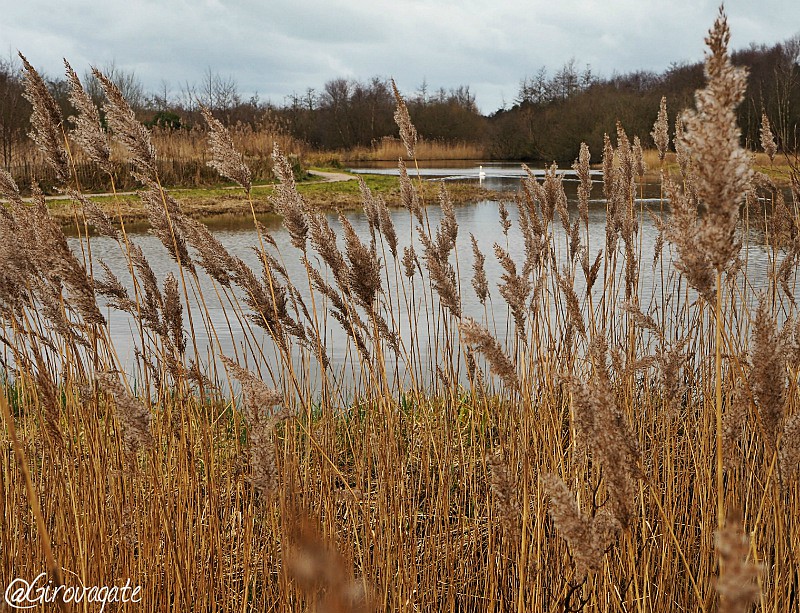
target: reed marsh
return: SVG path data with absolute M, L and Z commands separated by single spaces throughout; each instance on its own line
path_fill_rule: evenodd
M 396 116 L 406 154 L 400 162 L 399 197 L 407 223 L 396 224 L 383 197 L 359 183 L 366 226 L 358 231 L 344 214 L 336 224 L 308 204 L 279 145 L 269 160 L 278 182 L 269 203 L 281 215 L 285 242 L 258 221 L 252 174 L 229 131 L 209 114 L 209 158 L 220 175 L 238 183 L 255 225 L 250 257 L 234 254 L 203 224 L 189 217 L 160 181 L 155 143 L 112 83 L 96 72 L 106 92 L 107 133 L 73 80 L 73 99 L 82 117 L 71 136 L 35 69 L 26 63 L 27 91 L 35 112 L 34 138 L 71 201 L 78 248 L 72 250 L 39 191 L 27 204 L 9 174 L 0 170 L 0 304 L 3 380 L 0 473 L 0 577 L 33 579 L 45 570 L 55 585 L 140 585 L 142 611 L 792 611 L 800 607 L 800 423 L 797 382 L 800 354 L 796 275 L 800 246 L 800 177 L 793 173 L 789 197 L 767 176 L 753 171 L 732 114 L 747 76 L 728 61 L 728 24 L 722 12 L 707 36 L 706 85 L 687 114 L 671 109 L 655 124 L 661 167 L 671 140 L 678 168 L 660 172 L 663 198 L 648 212 L 637 197 L 646 171 L 639 139 L 619 128 L 597 153 L 583 147 L 573 169 L 578 178 L 577 202 L 569 203 L 557 168 L 524 177 L 512 205 L 499 205 L 500 238 L 490 248 L 460 231 L 454 203 L 444 184 L 432 195 L 415 174 L 415 131 L 399 93 Z M 127 151 L 153 236 L 172 265 L 164 277 L 127 232 L 125 218 L 85 197 L 76 180 L 72 142 L 100 169 L 109 171 L 109 136 Z M 134 364 L 124 364 L 109 332 L 107 309 L 118 310 L 130 324 Z M 126 276 L 111 270 L 92 248 L 95 234 L 115 245 Z M 651 249 L 642 246 L 643 217 L 657 230 Z M 590 233 L 588 220 L 604 207 L 604 233 Z M 757 250 L 768 264 L 755 274 L 748 260 Z M 592 161 L 603 164 L 602 182 L 591 178 Z M 328 345 L 334 328 L 341 348 L 334 357 Z M 288 261 L 299 262 L 300 274 L 288 274 Z M 658 282 L 643 286 L 645 269 Z

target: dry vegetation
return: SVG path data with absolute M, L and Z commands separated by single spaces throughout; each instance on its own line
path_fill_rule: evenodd
M 209 134 L 206 127 L 198 125 L 190 129 L 155 127 L 151 130 L 151 140 L 157 152 L 156 167 L 162 185 L 170 187 L 200 187 L 218 185 L 220 176 L 208 165 L 210 160 L 207 145 Z M 299 158 L 305 155 L 307 147 L 295 140 L 267 117 L 256 127 L 246 124 L 237 124 L 229 129 L 233 142 L 244 155 L 256 181 L 269 181 L 273 179 L 269 154 L 275 142 L 298 158 L 296 163 L 299 170 Z M 131 176 L 127 153 L 123 145 L 114 141 L 109 144 L 111 166 L 104 169 L 97 166 L 74 140 L 74 133 L 68 134 L 72 171 L 83 192 L 106 192 L 135 189 L 140 184 Z M 32 177 L 46 193 L 61 186 L 45 155 L 34 143 L 16 148 L 14 160 L 9 170 L 13 178 L 27 194 Z
M 641 250 L 635 193 L 644 171 L 640 147 L 620 129 L 603 153 L 607 227 L 604 244 L 588 244 L 589 199 L 594 197 L 586 147 L 575 165 L 580 181 L 578 216 L 571 214 L 557 173 L 522 181 L 516 228 L 503 217 L 507 243 L 493 250 L 504 272 L 496 283 L 485 278 L 485 257 L 473 240 L 475 269 L 461 282 L 457 255 L 467 250 L 446 191 L 441 191 L 442 223 L 432 228 L 423 198 L 401 163 L 402 200 L 415 222 L 413 249 L 399 239 L 382 199 L 362 189 L 371 235 L 358 237 L 344 217 L 340 251 L 326 218 L 308 208 L 278 147 L 273 160 L 280 183 L 273 197 L 294 248 L 279 254 L 271 237 L 259 228 L 261 271 L 225 251 L 204 226 L 188 218 L 160 184 L 152 140 L 108 81 L 106 113 L 116 140 L 126 148 L 154 232 L 180 266 L 180 276 L 157 279 L 138 246 L 75 188 L 61 119 L 32 67 L 26 67 L 38 142 L 61 182 L 73 188 L 76 221 L 118 241 L 133 279 L 132 291 L 92 260 L 89 241 L 74 255 L 39 197 L 33 205 L 22 203 L 8 174 L 0 172 L 7 207 L 0 215 L 0 302 L 7 381 L 0 399 L 4 424 L 0 479 L 0 577 L 33 577 L 46 568 L 54 580 L 106 586 L 130 579 L 145 590 L 137 610 L 496 611 L 743 611 L 797 611 L 800 528 L 800 424 L 797 377 L 800 366 L 800 327 L 793 284 L 800 251 L 797 181 L 790 204 L 766 177 L 752 173 L 733 120 L 744 76 L 727 61 L 727 23 L 721 16 L 708 36 L 707 80 L 676 141 L 678 171 L 663 181 L 673 212 L 663 223 L 655 259 Z M 251 330 L 244 342 L 274 359 L 217 356 L 225 372 L 195 361 L 197 330 L 209 327 L 197 279 L 208 274 L 230 308 L 226 315 Z M 134 318 L 139 367 L 135 378 L 121 372 L 96 295 Z M 773 268 L 766 293 L 756 296 L 741 264 L 753 234 L 743 231 L 744 218 L 764 218 Z M 217 170 L 251 193 L 251 175 L 229 132 L 211 121 L 211 158 Z M 108 166 L 108 144 L 76 90 L 75 104 L 88 119 L 73 138 L 100 169 Z M 326 327 L 340 325 L 349 338 L 348 377 L 335 376 L 324 343 Z M 482 321 L 462 315 L 462 293 L 474 291 L 486 308 Z M 640 294 L 639 274 L 648 266 L 661 281 L 653 296 Z M 410 123 L 399 98 L 397 118 L 409 153 L 415 149 Z M 281 261 L 302 258 L 306 278 L 286 278 Z M 324 373 L 317 390 L 304 374 L 315 363 Z M 524 244 L 524 261 L 513 261 L 508 244 Z M 509 327 L 495 325 L 496 310 L 509 310 Z M 203 320 L 191 319 L 188 303 L 199 305 Z M 430 337 L 430 355 L 416 342 Z M 408 373 L 400 386 L 394 371 Z
M 482 160 L 487 158 L 483 149 L 479 144 L 471 143 L 450 143 L 435 141 L 420 140 L 417 145 L 415 158 L 420 161 L 455 160 Z M 383 138 L 369 148 L 355 147 L 340 154 L 343 159 L 348 162 L 379 161 L 395 161 L 406 154 L 402 140 L 395 138 Z

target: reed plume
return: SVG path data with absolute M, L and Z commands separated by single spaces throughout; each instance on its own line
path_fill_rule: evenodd
M 562 538 L 567 542 L 575 567 L 575 583 L 582 583 L 588 572 L 598 570 L 608 549 L 611 545 L 619 527 L 615 519 L 606 512 L 602 510 L 593 517 L 588 517 L 582 513 L 574 496 L 562 479 L 556 475 L 549 474 L 542 477 L 545 489 L 550 498 L 549 513 Z
M 498 451 L 486 458 L 486 462 L 488 470 L 488 480 L 493 495 L 496 508 L 500 521 L 504 528 L 508 537 L 515 542 L 519 540 L 521 527 L 520 525 L 521 511 L 517 496 L 518 488 L 511 470 L 500 451 Z
M 429 274 L 432 287 L 438 294 L 442 305 L 446 307 L 457 319 L 461 317 L 461 302 L 455 270 L 448 258 L 449 252 L 440 248 L 442 242 L 434 243 L 422 227 L 418 225 L 418 234 L 423 245 L 424 258 Z
M 796 472 L 800 471 L 800 414 L 796 414 L 787 419 L 785 423 L 781 440 L 781 447 L 779 457 L 781 471 L 783 479 L 787 480 L 791 479 Z
M 220 359 L 230 374 L 240 382 L 244 399 L 244 414 L 249 424 L 250 460 L 253 484 L 258 490 L 269 496 L 275 495 L 279 484 L 278 480 L 279 476 L 275 446 L 275 426 L 281 421 L 287 419 L 289 415 L 286 410 L 274 411 L 273 407 L 283 405 L 283 395 L 277 390 L 267 387 L 261 379 L 223 354 Z
M 375 198 L 377 213 L 381 231 L 387 242 L 393 257 L 397 259 L 398 251 L 398 240 L 394 224 L 386 203 L 383 197 L 379 196 Z
M 65 147 L 65 135 L 62 112 L 40 75 L 23 54 L 19 53 L 25 72 L 24 82 L 25 86 L 24 96 L 30 103 L 32 108 L 31 125 L 33 130 L 30 134 L 31 139 L 36 143 L 48 163 L 54 171 L 58 182 L 62 184 L 69 180 L 70 173 L 68 153 Z
M 301 512 L 294 512 L 286 552 L 287 572 L 314 604 L 311 610 L 322 611 L 329 613 L 366 613 L 377 610 L 377 603 L 373 602 L 366 588 L 366 580 L 354 578 L 346 566 L 346 562 L 331 543 L 321 534 L 318 526 Z
M 485 256 L 480 250 L 473 234 L 470 234 L 474 259 L 473 266 L 474 276 L 473 274 L 472 284 L 480 303 L 485 305 L 486 298 L 488 297 L 488 282 L 485 270 Z
M 115 402 L 115 415 L 121 431 L 122 442 L 126 451 L 131 454 L 140 449 L 150 449 L 154 443 L 151 427 L 152 416 L 150 411 L 142 402 L 131 396 L 120 382 L 116 375 L 110 372 L 99 372 L 95 377 L 100 388 Z
M 669 140 L 667 106 L 666 96 L 662 96 L 660 103 L 657 119 L 651 132 L 651 136 L 657 148 L 660 162 L 663 164 L 665 157 L 669 147 Z
M 773 162 L 777 150 L 777 146 L 771 127 L 770 122 L 766 114 L 762 112 L 760 136 L 761 146 L 764 152 L 769 156 L 770 162 Z
M 114 137 L 122 144 L 129 153 L 133 176 L 144 185 L 152 185 L 158 181 L 155 149 L 152 144 L 150 132 L 137 120 L 134 112 L 117 86 L 98 69 L 92 67 L 92 73 L 101 85 L 106 97 L 104 108 L 106 120 L 113 133 Z
M 608 348 L 603 338 L 594 337 L 590 348 L 594 370 L 593 376 L 586 383 L 574 378 L 569 381 L 573 397 L 573 415 L 580 442 L 589 446 L 592 457 L 598 461 L 603 468 L 603 476 L 606 481 L 611 511 L 615 519 L 624 527 L 628 526 L 633 517 L 636 494 L 635 484 L 640 477 L 638 445 L 624 414 L 619 406 L 611 383 L 607 362 Z
M 504 271 L 501 277 L 502 282 L 498 286 L 501 294 L 509 306 L 515 323 L 517 333 L 521 340 L 525 339 L 526 322 L 528 315 L 527 301 L 532 289 L 528 274 L 518 274 L 516 265 L 509 253 L 495 242 L 494 248 L 495 256 Z
M 592 181 L 590 173 L 590 152 L 588 147 L 585 143 L 581 143 L 581 145 L 578 158 L 573 165 L 573 169 L 576 173 L 580 182 L 578 189 L 578 203 L 579 217 L 581 221 L 588 229 L 589 219 L 589 212 L 588 208 L 592 185 Z
M 405 276 L 410 279 L 414 277 L 416 269 L 419 267 L 416 254 L 413 245 L 404 246 L 402 262 Z
M 399 129 L 401 139 L 406 149 L 407 154 L 410 159 L 415 158 L 415 149 L 418 137 L 416 129 L 412 122 L 406 105 L 395 83 L 393 78 L 391 82 L 396 104 L 396 110 L 394 114 L 394 119 Z
M 242 154 L 236 149 L 229 131 L 219 120 L 215 118 L 207 107 L 200 105 L 200 109 L 209 129 L 208 139 L 211 152 L 211 159 L 207 164 L 223 176 L 240 185 L 249 195 L 252 185 L 252 178 L 250 169 L 245 163 Z
M 465 343 L 472 345 L 485 356 L 489 363 L 491 372 L 499 376 L 510 389 L 519 389 L 519 382 L 515 365 L 491 333 L 471 318 L 466 317 L 461 320 L 459 327 Z
M 682 262 L 687 250 L 699 251 L 714 270 L 721 271 L 734 261 L 741 248 L 741 243 L 734 237 L 739 216 L 739 209 L 752 174 L 748 153 L 740 145 L 741 134 L 736 119 L 735 109 L 744 98 L 747 82 L 747 69 L 733 66 L 728 53 L 730 33 L 725 14 L 721 11 L 706 40 L 709 49 L 705 64 L 706 88 L 697 91 L 695 97 L 696 109 L 684 112 L 685 130 L 678 142 L 688 150 L 692 159 L 692 186 L 702 212 L 697 221 L 698 228 L 692 235 L 673 233 L 673 239 L 679 247 L 679 257 Z
M 777 323 L 768 313 L 765 299 L 762 295 L 755 317 L 751 350 L 751 360 L 752 366 L 749 378 L 750 387 L 758 408 L 758 413 L 767 443 L 771 446 L 775 445 L 784 413 L 787 390 L 786 377 L 786 352 L 779 334 L 776 329 Z
M 374 251 L 362 243 L 349 221 L 344 216 L 340 216 L 340 222 L 343 228 L 344 234 L 346 254 L 350 264 L 347 274 L 347 285 L 365 308 L 371 311 L 377 294 L 381 287 L 381 266 Z
M 305 253 L 309 227 L 304 211 L 308 209 L 297 189 L 291 165 L 276 142 L 272 154 L 273 160 L 273 170 L 279 182 L 275 194 L 269 198 L 275 209 L 283 218 L 283 222 L 291 238 L 292 245 Z
M 111 162 L 111 150 L 108 142 L 108 138 L 102 127 L 99 110 L 85 90 L 78 76 L 68 62 L 64 59 L 65 70 L 70 89 L 69 98 L 78 114 L 70 118 L 74 124 L 72 136 L 75 141 L 82 149 L 89 159 L 98 165 L 105 173 L 113 174 L 113 166 Z

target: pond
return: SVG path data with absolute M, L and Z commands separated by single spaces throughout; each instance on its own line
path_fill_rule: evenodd
M 458 167 L 440 165 L 419 170 L 422 180 L 467 181 L 478 182 L 498 191 L 498 199 L 455 207 L 455 216 L 458 226 L 457 246 L 450 260 L 457 269 L 463 314 L 482 322 L 504 342 L 514 342 L 508 333 L 511 314 L 497 288 L 504 271 L 494 254 L 496 244 L 506 251 L 521 269 L 525 247 L 518 233 L 518 213 L 513 198 L 525 173 L 519 165 L 472 164 Z M 411 284 L 402 274 L 403 247 L 412 243 L 421 260 L 422 247 L 414 236 L 417 221 L 406 209 L 389 209 L 399 242 L 397 262 L 383 243 L 378 243 L 382 286 L 389 297 L 386 317 L 397 317 L 392 323 L 399 331 L 408 352 L 411 346 L 419 363 L 436 364 L 440 331 L 437 305 L 431 303 L 429 284 L 422 284 L 418 273 Z M 261 330 L 247 334 L 248 324 L 231 316 L 231 305 L 208 276 L 201 272 L 197 280 L 205 305 L 203 310 L 192 304 L 192 316 L 202 364 L 214 364 L 219 353 L 237 357 L 242 363 L 262 363 L 280 373 L 273 343 Z M 653 263 L 658 232 L 652 217 L 662 215 L 666 207 L 657 185 L 644 185 L 636 204 L 638 211 L 638 295 L 643 309 L 659 304 L 676 286 L 677 278 Z M 221 219 L 209 223 L 215 235 L 230 253 L 243 259 L 258 275 L 262 269 L 255 250 L 260 241 L 248 220 Z M 277 246 L 277 253 L 293 283 L 308 304 L 312 304 L 306 270 L 278 216 L 265 216 L 260 219 Z M 133 369 L 138 336 L 130 316 L 110 309 L 106 312 L 114 345 L 126 369 Z M 357 372 L 343 373 L 353 366 L 353 346 L 337 322 L 328 319 L 324 327 L 325 346 L 334 371 L 343 376 L 359 376 Z M 602 176 L 594 172 L 595 182 L 590 203 L 588 237 L 591 260 L 606 244 L 606 205 L 602 197 Z M 142 249 L 161 283 L 170 271 L 177 275 L 177 267 L 158 239 L 140 230 L 129 235 Z M 125 284 L 131 286 L 126 259 L 116 242 L 102 237 L 90 239 L 93 257 L 106 263 Z M 492 298 L 483 306 L 472 289 L 473 261 L 471 234 L 486 257 L 486 272 Z M 755 244 L 746 250 L 747 278 L 765 288 L 771 264 L 769 252 Z M 557 217 L 550 227 L 560 270 L 566 262 L 568 238 Z M 345 216 L 365 243 L 369 240 L 369 224 L 363 211 L 348 211 Z M 564 179 L 573 221 L 577 216 L 575 175 L 566 170 Z M 299 367 L 311 381 L 319 378 L 317 363 L 297 356 Z M 428 222 L 434 235 L 443 215 L 436 205 L 427 207 Z M 579 264 L 575 276 L 575 292 L 585 302 L 585 282 Z M 500 202 L 504 202 L 512 225 L 507 236 L 502 229 Z M 396 168 L 359 166 L 354 172 L 397 173 Z M 335 213 L 326 215 L 343 248 L 341 225 Z M 597 283 L 592 292 L 595 306 L 601 301 L 604 288 Z M 326 275 L 328 270 L 312 253 L 311 261 Z M 405 371 L 399 361 L 386 367 Z M 400 386 L 408 372 L 397 372 Z M 71 245 L 78 250 L 78 239 L 70 238 Z M 557 298 L 547 308 L 557 311 Z M 666 269 L 669 263 L 669 248 L 665 248 Z M 254 346 L 253 338 L 259 338 L 260 346 Z M 615 291 L 621 292 L 622 280 Z M 335 284 L 328 273 L 328 283 Z

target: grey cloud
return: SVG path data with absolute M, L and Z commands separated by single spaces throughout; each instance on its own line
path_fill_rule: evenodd
M 407 0 L 401 4 L 393 1 L 299 0 L 180 0 L 166 3 L 147 0 L 76 0 L 69 3 L 44 0 L 29 0 L 26 4 L 8 2 L 0 26 L 0 45 L 24 51 L 36 65 L 51 74 L 61 74 L 61 57 L 66 56 L 80 70 L 90 63 L 101 65 L 113 59 L 120 68 L 135 70 L 147 89 L 159 89 L 162 79 L 170 82 L 174 92 L 183 83 L 200 81 L 207 69 L 234 77 L 245 95 L 255 91 L 276 102 L 309 86 L 319 90 L 326 80 L 341 76 L 367 79 L 375 75 L 394 76 L 401 87 L 412 92 L 425 78 L 431 88 L 469 85 L 482 109 L 489 113 L 516 95 L 520 79 L 546 65 L 553 72 L 573 57 L 580 68 L 589 63 L 596 74 L 606 75 L 639 69 L 662 70 L 672 62 L 702 60 L 703 38 L 716 15 L 717 1 L 676 0 L 668 4 L 655 0 L 576 1 L 512 0 L 491 5 L 482 0 Z M 729 0 L 726 4 L 736 47 L 752 42 L 772 44 L 795 34 L 800 28 L 800 11 L 791 0 Z

